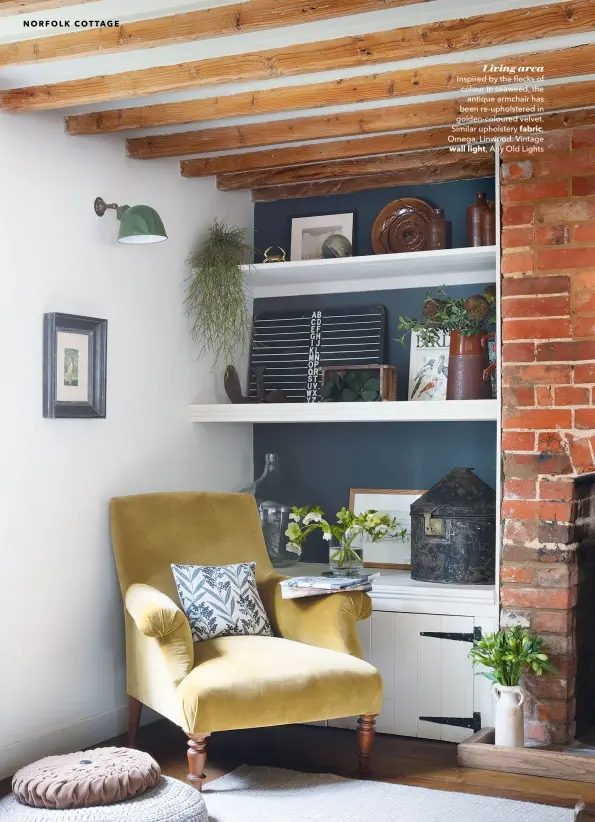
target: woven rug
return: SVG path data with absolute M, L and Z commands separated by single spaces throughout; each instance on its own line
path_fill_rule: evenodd
M 307 774 L 273 768 L 242 766 L 233 772 L 205 786 L 202 793 L 212 822 L 573 822 L 574 810 L 503 799 L 390 784 L 381 782 L 353 780 L 325 774 Z

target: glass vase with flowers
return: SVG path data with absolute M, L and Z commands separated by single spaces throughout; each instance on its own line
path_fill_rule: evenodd
M 336 524 L 330 524 L 325 518 L 325 513 L 318 507 L 292 507 L 289 525 L 285 533 L 289 540 L 285 550 L 301 555 L 303 543 L 310 534 L 317 530 L 321 530 L 323 539 L 329 543 L 329 563 L 331 572 L 336 576 L 361 576 L 363 571 L 363 553 L 365 540 L 376 542 L 387 537 L 403 539 L 407 536 L 407 529 L 402 527 L 395 517 L 373 510 L 369 510 L 357 515 L 343 507 L 336 515 Z

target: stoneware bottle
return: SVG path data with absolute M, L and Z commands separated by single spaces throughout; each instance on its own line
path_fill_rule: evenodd
M 483 212 L 487 207 L 486 196 L 485 192 L 479 192 L 476 196 L 476 200 L 467 210 L 467 245 L 477 247 L 482 245 L 481 223 L 481 219 Z
M 507 747 L 524 747 L 524 720 L 522 707 L 525 698 L 521 686 L 503 686 L 498 683 L 494 683 L 493 690 L 496 699 L 495 712 L 495 745 Z
M 488 201 L 487 205 L 481 214 L 481 246 L 492 246 L 496 244 L 496 218 L 495 201 Z
M 451 232 L 452 227 L 451 222 L 445 219 L 443 209 L 433 209 L 434 214 L 432 218 L 427 224 L 426 232 L 427 236 L 427 250 L 447 249 L 452 247 Z

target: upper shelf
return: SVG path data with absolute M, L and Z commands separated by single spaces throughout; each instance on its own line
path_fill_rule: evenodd
M 190 406 L 191 421 L 195 422 L 224 423 L 277 423 L 398 422 L 457 421 L 495 421 L 497 417 L 497 400 L 438 401 L 403 401 L 332 403 L 328 402 L 310 403 L 217 404 L 197 404 Z
M 367 256 L 248 265 L 241 268 L 247 274 L 247 287 L 254 297 L 265 297 L 378 290 L 389 289 L 421 288 L 495 282 L 497 266 L 497 246 L 488 246 Z

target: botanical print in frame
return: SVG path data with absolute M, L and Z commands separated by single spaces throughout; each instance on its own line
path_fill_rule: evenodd
M 48 418 L 101 418 L 106 416 L 106 365 L 107 343 L 107 320 L 59 313 L 44 314 L 43 415 Z
M 351 489 L 349 507 L 352 512 L 359 514 L 371 509 L 383 513 L 388 513 L 399 521 L 401 528 L 406 528 L 407 534 L 404 540 L 389 538 L 383 539 L 375 543 L 370 540 L 364 541 L 363 546 L 364 566 L 397 569 L 411 569 L 411 524 L 410 505 L 426 492 L 421 490 Z
M 339 214 L 321 215 L 306 217 L 293 218 L 291 225 L 291 261 L 323 258 L 322 247 L 325 240 L 332 235 L 339 234 L 345 236 L 353 246 L 353 231 L 354 213 L 343 213 Z
M 424 345 L 416 332 L 411 332 L 411 339 L 408 400 L 422 401 L 445 400 L 448 374 L 450 335 L 442 333 L 440 341 L 435 345 Z

